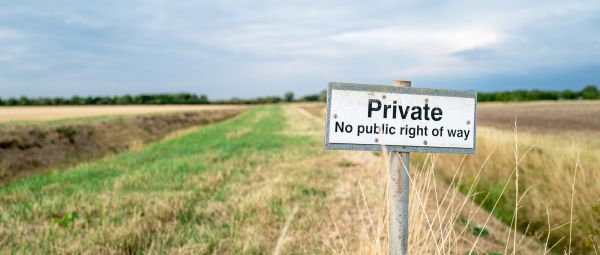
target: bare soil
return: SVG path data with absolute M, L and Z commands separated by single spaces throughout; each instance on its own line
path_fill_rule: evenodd
M 115 153 L 159 139 L 174 131 L 227 119 L 241 113 L 245 108 L 236 107 L 236 108 L 175 113 L 156 115 L 139 115 L 84 124 L 66 125 L 23 125 L 5 126 L 0 128 L 0 183 L 17 176 L 29 174 L 55 167 L 60 167 L 98 158 L 110 154 Z
M 515 125 L 515 118 L 516 116 L 518 130 L 531 133 L 558 134 L 569 134 L 600 135 L 600 101 L 570 101 L 568 102 L 544 102 L 522 103 L 479 103 L 478 108 L 477 117 L 478 125 L 491 127 L 506 130 L 513 130 Z
M 600 135 L 600 100 L 596 101 L 569 101 L 549 102 L 503 103 L 478 103 L 477 116 L 478 125 L 504 130 L 512 131 L 515 126 L 515 116 L 517 121 L 518 132 L 522 132 L 548 134 L 560 134 L 591 135 L 596 136 Z M 325 112 L 325 103 L 300 103 L 299 106 L 312 114 L 316 116 L 324 116 Z

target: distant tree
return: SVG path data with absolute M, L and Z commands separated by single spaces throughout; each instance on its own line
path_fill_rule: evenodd
M 527 100 L 528 95 L 528 91 L 522 90 L 515 90 L 511 92 L 509 98 L 510 101 L 522 101 Z
M 125 95 L 123 96 L 117 96 L 115 100 L 115 104 L 122 105 L 127 105 L 132 103 L 132 99 L 130 95 Z
M 541 98 L 541 92 L 538 90 L 531 90 L 528 94 L 528 98 L 526 99 L 531 100 L 540 100 Z
M 75 105 L 82 105 L 84 102 L 84 100 L 80 97 L 76 95 L 74 96 L 70 99 L 68 104 Z
M 100 97 L 98 101 L 97 100 L 96 104 L 103 105 L 109 105 L 113 104 L 113 99 L 110 97 L 106 96 L 104 97 Z
M 575 93 L 571 90 L 567 90 L 569 89 L 562 91 L 560 97 L 562 99 L 569 100 L 577 98 L 576 93 Z
M 96 98 L 89 96 L 88 97 L 82 98 L 83 104 L 88 105 L 92 105 L 97 104 L 97 102 L 101 99 L 97 97 Z
M 204 104 L 208 104 L 209 102 L 209 100 L 207 96 L 203 94 L 201 94 L 199 98 L 199 103 Z
M 319 100 L 319 94 L 310 94 L 312 95 L 307 95 L 300 98 L 301 101 L 308 102 L 314 102 Z
M 31 100 L 25 96 L 21 96 L 18 101 L 18 105 L 24 106 L 31 105 Z
M 241 99 L 236 97 L 233 98 L 228 101 L 224 101 L 224 103 L 240 104 L 246 103 Z
M 135 97 L 136 99 L 136 104 L 147 104 L 149 103 L 151 98 L 150 97 L 150 96 L 143 94 L 140 95 Z
M 554 91 L 541 91 L 541 95 L 540 96 L 542 100 L 558 100 L 560 92 Z
M 583 99 L 596 99 L 600 98 L 599 95 L 597 87 L 594 85 L 588 85 L 582 90 L 581 95 Z
M 294 98 L 294 93 L 290 91 L 289 91 L 284 94 L 284 98 L 286 102 L 292 102 Z
M 254 100 L 249 100 L 245 102 L 254 104 L 256 103 L 261 104 L 267 104 L 278 103 L 282 101 L 282 100 L 280 97 L 276 96 L 272 96 L 268 97 L 260 97 Z
M 19 100 L 18 100 L 15 98 L 12 97 L 8 99 L 5 103 L 5 105 L 11 106 L 15 106 L 19 104 Z
M 54 98 L 51 100 L 51 104 L 54 105 L 63 105 L 64 103 L 64 99 L 62 98 L 60 98 L 56 97 L 58 98 Z
M 327 99 L 327 92 L 326 90 L 322 90 L 319 94 L 319 101 L 325 102 Z
M 46 105 L 51 105 L 51 99 L 43 97 L 42 98 L 34 99 L 32 100 L 32 104 L 35 105 L 45 106 Z

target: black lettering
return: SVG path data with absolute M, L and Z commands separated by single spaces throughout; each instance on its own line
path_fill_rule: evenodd
M 389 109 L 393 106 L 389 105 L 384 105 L 384 112 L 383 117 L 386 118 L 387 118 L 387 113 L 388 109 Z
M 456 130 L 450 129 L 448 129 L 447 132 L 448 132 L 448 136 L 451 137 L 455 137 L 457 133 Z
M 368 116 L 369 118 L 372 117 L 372 113 L 373 111 L 377 111 L 381 110 L 381 101 L 377 99 L 369 99 L 368 108 Z M 372 106 L 375 104 L 377 106 Z
M 409 106 L 407 106 L 403 108 L 402 106 L 398 106 L 398 110 L 399 108 L 400 115 L 402 119 L 406 119 L 408 115 L 409 110 Z
M 341 122 L 341 125 L 340 123 L 336 121 L 335 126 L 335 132 L 338 132 L 338 129 L 340 132 L 344 132 L 344 122 Z
M 421 120 L 422 118 L 422 114 L 421 109 L 422 111 L 421 107 L 417 106 L 413 106 L 412 109 L 413 113 L 412 111 L 411 118 L 414 120 Z
M 438 107 L 434 107 L 431 112 L 431 116 L 434 121 L 440 121 L 442 118 L 442 109 Z M 440 117 L 437 117 L 438 116 Z

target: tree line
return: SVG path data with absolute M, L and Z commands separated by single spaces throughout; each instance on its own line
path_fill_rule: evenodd
M 276 96 L 259 97 L 248 99 L 235 98 L 220 100 L 209 100 L 207 96 L 203 94 L 199 95 L 188 93 L 141 94 L 139 95 L 107 96 L 90 96 L 86 97 L 74 96 L 70 98 L 52 97 L 29 98 L 25 96 L 16 98 L 0 99 L 0 106 L 46 106 L 69 105 L 149 105 L 172 104 L 268 104 L 284 102 L 322 102 L 326 101 L 327 93 L 325 89 L 319 93 L 307 95 L 295 99 L 293 92 L 286 92 L 282 97 Z M 570 90 L 554 91 L 550 90 L 520 90 L 493 92 L 478 92 L 478 101 L 483 102 L 500 101 L 504 102 L 515 101 L 556 100 L 600 99 L 600 93 L 595 85 L 587 85 L 583 89 L 578 91 Z
M 31 98 L 24 96 L 16 98 L 14 97 L 6 99 L 0 98 L 0 106 L 47 106 L 70 105 L 150 105 L 173 104 L 268 104 L 284 102 L 305 101 L 326 101 L 326 92 L 324 91 L 320 94 L 310 95 L 296 99 L 293 92 L 286 92 L 282 97 L 276 96 L 272 96 L 252 98 L 248 99 L 236 98 L 216 100 L 209 100 L 205 94 L 198 95 L 191 93 L 171 93 L 130 95 L 116 96 L 92 96 L 82 97 L 77 95 L 69 98 L 53 97 L 49 97 Z
M 11 106 L 42 106 L 65 105 L 118 105 L 141 104 L 206 104 L 210 103 L 207 96 L 187 93 L 178 93 L 174 94 L 150 94 L 114 96 L 89 96 L 87 97 L 75 96 L 68 98 L 55 97 L 51 98 L 47 97 L 31 98 L 24 96 L 17 98 L 0 99 L 0 105 Z
M 478 92 L 477 98 L 479 102 L 502 101 L 500 102 L 519 101 L 553 100 L 573 100 L 584 99 L 588 100 L 593 99 L 600 99 L 600 93 L 595 85 L 586 85 L 583 89 L 578 91 L 570 90 L 518 90 L 494 92 Z

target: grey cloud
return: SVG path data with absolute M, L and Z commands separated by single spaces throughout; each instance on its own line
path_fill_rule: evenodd
M 537 2 L 507 1 L 488 2 L 474 1 L 383 1 L 350 3 L 346 1 L 249 1 L 114 1 L 96 2 L 58 1 L 19 1 L 7 4 L 0 12 L 0 71 L 3 96 L 33 95 L 112 94 L 170 91 L 186 91 L 209 94 L 213 98 L 268 95 L 293 90 L 299 94 L 319 91 L 331 80 L 386 83 L 395 79 L 410 79 L 426 83 L 447 84 L 451 87 L 476 86 L 474 81 L 484 81 L 491 86 L 517 80 L 502 77 L 519 77 L 531 86 L 540 86 L 544 73 L 535 70 L 578 70 L 600 65 L 599 3 L 592 1 L 551 1 Z M 599 75 L 584 71 L 587 82 L 598 82 Z M 560 83 L 566 86 L 581 80 L 564 76 Z M 528 77 L 520 75 L 529 72 L 538 76 Z

